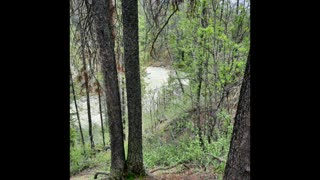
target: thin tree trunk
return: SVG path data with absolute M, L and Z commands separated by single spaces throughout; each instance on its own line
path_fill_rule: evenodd
M 213 11 L 214 9 L 213 18 L 214 19 L 213 26 L 214 33 L 213 38 L 213 47 L 212 51 L 213 51 L 212 57 L 213 61 L 213 87 L 212 92 L 209 88 L 210 109 L 214 108 L 213 102 L 217 102 L 212 100 L 218 99 L 216 98 L 217 94 L 217 89 L 216 85 L 218 77 L 218 68 L 217 55 L 218 43 L 216 39 L 217 33 L 216 27 L 217 21 L 217 10 L 219 6 L 219 1 L 214 0 L 213 2 L 212 0 Z M 208 139 L 208 143 L 210 144 L 211 142 L 217 140 L 215 139 L 217 138 L 213 137 L 215 125 L 217 120 L 215 117 L 215 115 L 216 111 L 213 109 L 211 114 L 210 117 L 210 121 Z
M 200 100 L 201 96 L 202 78 L 203 68 L 202 66 L 203 62 L 201 58 L 200 61 L 198 73 L 198 79 L 197 96 L 197 125 L 199 138 L 200 144 L 203 150 L 204 150 L 205 146 L 204 148 L 204 142 L 202 136 L 201 119 L 201 104 Z
M 128 171 L 129 174 L 142 175 L 142 176 L 146 174 L 143 165 L 142 138 L 142 118 L 141 95 L 141 88 L 139 64 L 139 53 L 138 30 L 138 4 L 137 0 L 133 0 L 131 1 L 122 1 L 123 28 L 124 55 L 126 82 L 127 96 L 129 129 L 128 148 L 128 157 L 127 161 Z
M 220 19 L 220 23 L 221 25 L 223 15 L 224 5 L 224 0 L 222 0 L 221 11 Z
M 92 126 L 91 111 L 90 100 L 88 78 L 87 66 L 85 56 L 85 46 L 84 37 L 85 35 L 83 27 L 81 27 L 81 23 L 79 23 L 80 27 L 81 35 L 80 34 L 81 42 L 81 52 L 82 60 L 84 71 L 85 87 L 86 91 L 87 107 L 88 118 L 89 132 L 90 141 L 91 149 L 94 149 L 94 142 L 92 130 Z
M 236 115 L 230 147 L 228 158 L 226 165 L 224 176 L 224 180 L 237 179 L 246 180 L 250 180 L 250 51 L 249 54 L 245 72 L 240 93 L 239 101 Z
M 151 104 L 149 110 L 150 115 L 151 129 L 153 133 L 153 125 L 151 124 L 153 124 L 152 111 Z M 155 124 L 154 125 L 155 127 Z
M 163 101 L 164 103 L 163 106 L 164 104 L 163 108 L 164 112 L 166 108 L 166 87 L 165 86 L 161 88 L 163 88 Z
M 202 135 L 202 130 L 203 132 L 201 125 L 201 92 L 203 77 L 202 79 L 203 73 L 203 57 L 200 58 L 200 63 L 198 67 L 198 72 L 197 76 L 198 81 L 197 96 L 197 120 L 198 132 L 200 144 L 203 150 L 205 150 L 204 141 Z M 208 27 L 207 26 L 206 13 L 206 9 L 205 4 L 202 4 L 202 11 L 201 26 L 204 28 Z M 203 42 L 203 48 L 205 44 L 205 40 L 203 36 L 201 38 Z
M 117 73 L 116 66 L 116 62 L 114 48 L 114 40 L 112 32 L 113 27 L 112 20 L 113 20 L 112 13 L 112 1 L 110 0 L 107 1 L 103 0 L 93 0 L 93 11 L 95 15 L 94 24 L 96 29 L 97 37 L 99 48 L 99 52 L 101 61 L 104 80 L 108 117 L 109 128 L 111 147 L 111 177 L 114 179 L 120 179 L 123 175 L 125 168 L 125 156 L 123 138 L 123 129 L 121 117 L 121 110 L 120 97 Z
M 182 93 L 183 94 L 184 94 L 184 90 L 182 82 L 177 71 L 175 70 L 174 70 L 178 80 Z
M 103 144 L 104 148 L 106 146 L 105 143 L 104 130 L 104 126 L 102 112 L 101 100 L 100 83 L 98 85 L 98 92 L 99 106 L 100 115 L 101 123 L 101 127 L 103 140 Z
M 180 78 L 178 73 L 176 69 L 174 69 L 175 73 L 177 77 L 178 82 L 180 86 L 182 93 L 183 94 L 184 94 L 184 90 L 183 85 Z M 170 51 L 168 47 L 167 46 L 167 50 L 170 58 L 173 64 L 173 59 L 172 59 Z M 180 55 L 180 50 L 178 50 L 179 52 Z M 182 59 L 181 61 L 183 61 L 183 56 Z
M 160 88 L 157 93 L 156 91 L 154 95 L 153 96 L 153 98 L 156 94 L 157 102 L 156 115 L 153 117 L 158 118 L 159 118 L 159 112 L 161 105 L 160 92 Z
M 204 93 L 204 99 L 205 115 L 204 132 L 204 136 L 208 135 L 208 129 L 210 129 L 205 127 L 208 127 L 209 121 L 209 109 L 208 104 L 207 89 L 209 89 L 208 86 L 208 68 L 209 58 L 205 50 L 204 51 L 206 59 L 205 64 L 204 62 L 205 74 L 206 72 L 205 77 L 204 86 L 205 84 Z
M 237 0 L 236 9 L 236 15 L 240 14 L 238 13 L 239 11 L 239 0 Z
M 77 104 L 76 100 L 76 96 L 75 92 L 74 87 L 72 76 L 71 67 L 70 70 L 70 78 L 71 82 L 72 90 L 74 101 L 76 111 L 78 123 L 80 131 L 81 139 L 81 140 L 83 147 L 85 147 L 85 143 L 83 134 L 82 130 L 82 126 L 81 125 L 79 113 Z

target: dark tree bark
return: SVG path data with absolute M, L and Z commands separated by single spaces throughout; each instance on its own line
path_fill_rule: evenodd
M 141 95 L 141 87 L 139 65 L 139 54 L 138 31 L 138 4 L 137 0 L 133 0 L 131 1 L 122 1 L 123 28 L 124 55 L 126 82 L 127 95 L 128 113 L 129 135 L 128 140 L 128 160 L 127 158 L 128 173 L 138 175 L 145 175 L 145 171 L 143 165 L 142 140 L 142 118 Z
M 236 7 L 236 15 L 240 14 L 238 13 L 239 11 L 239 0 L 237 0 Z
M 71 67 L 70 69 L 70 78 L 71 82 L 72 90 L 74 101 L 75 106 L 76 110 L 77 117 L 80 133 L 81 137 L 81 141 L 84 148 L 85 146 L 84 137 L 83 135 L 82 128 L 80 120 L 78 108 L 76 100 L 76 96 L 75 92 L 74 87 L 72 76 Z
M 123 175 L 125 167 L 125 158 L 123 138 L 123 129 L 121 117 L 121 109 L 119 88 L 118 81 L 114 48 L 114 39 L 112 33 L 112 21 L 111 0 L 106 1 L 104 0 L 93 0 L 94 25 L 95 25 L 98 44 L 99 48 L 99 52 L 104 80 L 107 107 L 109 128 L 111 147 L 111 179 L 120 179 Z
M 233 131 L 228 158 L 224 175 L 224 180 L 250 180 L 250 51 L 249 54 L 245 72 L 240 93 L 239 101 L 237 109 Z
M 221 10 L 220 21 L 221 24 L 222 20 L 222 19 L 224 7 L 224 0 L 222 0 Z
M 202 135 L 201 118 L 201 100 L 200 102 L 201 95 L 202 79 L 203 69 L 202 64 L 203 66 L 203 61 L 204 60 L 200 59 L 199 67 L 197 75 L 198 80 L 197 93 L 197 123 L 198 133 L 200 144 L 203 150 L 205 150 L 204 141 Z

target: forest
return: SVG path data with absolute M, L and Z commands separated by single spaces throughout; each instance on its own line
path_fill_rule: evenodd
M 175 179 L 250 180 L 250 1 L 246 0 L 70 0 L 70 180 L 116 179 L 148 179 L 152 180 Z

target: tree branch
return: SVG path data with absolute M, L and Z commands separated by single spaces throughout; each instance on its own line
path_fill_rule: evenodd
M 170 19 L 178 10 L 178 5 L 176 5 L 176 8 L 173 12 L 168 18 L 164 25 L 163 26 L 157 34 L 152 44 L 152 47 L 150 51 L 150 54 L 153 59 L 156 59 L 153 55 L 152 53 L 154 49 L 154 45 L 159 35 L 168 23 Z
M 155 169 L 150 171 L 149 173 L 153 173 L 160 170 L 166 170 L 171 169 L 181 164 L 179 162 L 178 164 L 168 167 L 163 167 L 157 168 Z
M 225 162 L 226 164 L 226 160 L 225 160 L 221 158 L 208 153 L 205 154 L 208 155 L 209 155 L 215 159 L 217 159 L 221 164 L 221 162 Z

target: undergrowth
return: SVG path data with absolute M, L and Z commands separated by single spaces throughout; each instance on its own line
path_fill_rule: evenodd
M 90 168 L 92 168 L 101 164 L 110 164 L 111 161 L 110 152 L 107 152 L 103 151 L 99 153 L 98 153 L 94 151 L 88 146 L 84 148 L 80 146 L 74 146 L 76 147 L 71 147 L 70 152 L 70 175 L 74 175 L 80 172 L 85 169 Z

